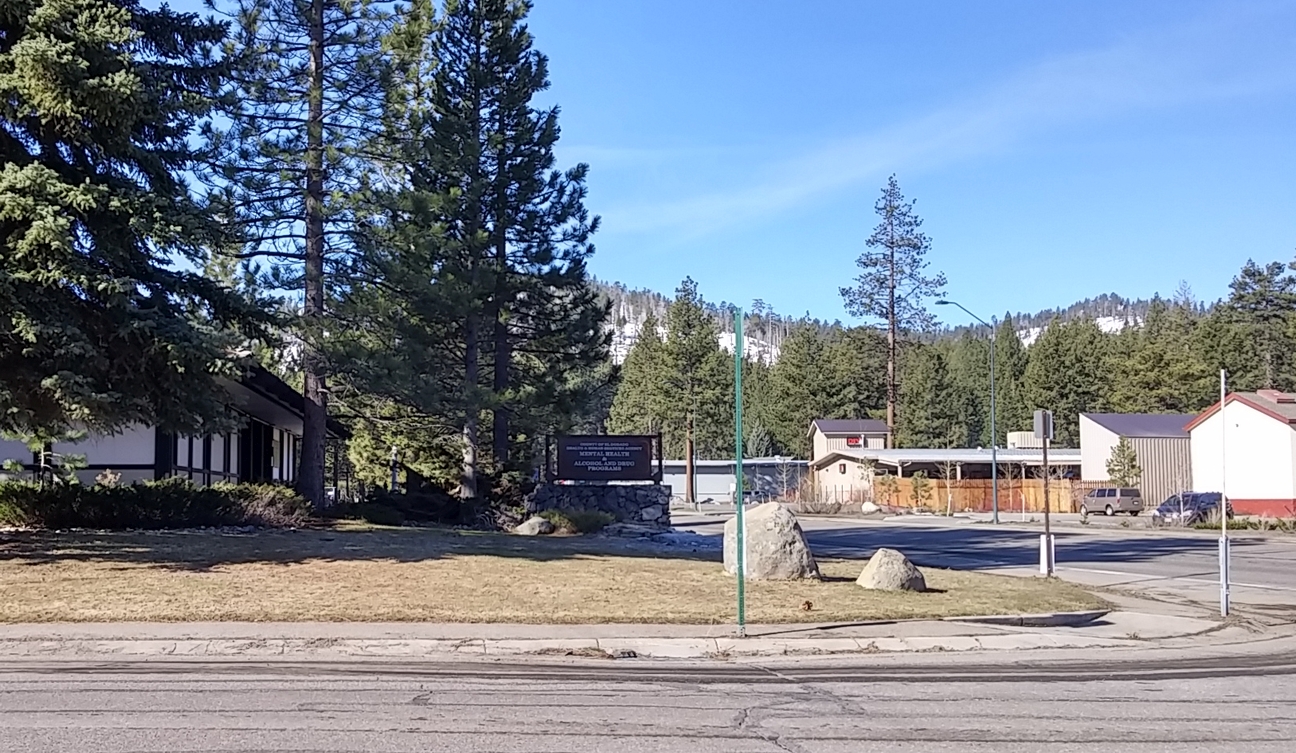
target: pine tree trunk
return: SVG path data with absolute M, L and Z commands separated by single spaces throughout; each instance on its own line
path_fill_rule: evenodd
M 503 471 L 508 467 L 509 455 L 509 413 L 501 398 L 509 388 L 509 374 L 511 358 L 511 346 L 504 309 L 504 301 L 509 289 L 507 247 L 505 231 L 507 220 L 505 209 L 508 191 L 501 191 L 497 199 L 497 208 L 495 220 L 495 279 L 493 303 L 494 354 L 493 391 L 497 402 L 493 414 L 493 453 L 497 469 Z M 503 171 L 504 156 L 500 153 L 499 160 Z
M 469 399 L 467 403 L 462 435 L 463 444 L 462 455 L 462 466 L 459 495 L 462 500 L 475 500 L 478 496 L 478 414 L 475 400 Z M 477 315 L 473 314 L 468 317 L 465 327 L 465 369 L 464 387 L 466 397 L 476 394 L 479 371 L 478 363 L 479 347 L 479 324 Z
M 493 415 L 493 454 L 498 469 L 502 471 L 508 467 L 510 442 L 508 408 L 502 405 L 501 396 L 509 389 L 509 368 L 511 357 L 511 351 L 506 324 L 498 314 L 494 325 L 495 353 L 493 388 L 497 402 Z
M 307 325 L 303 358 L 304 374 L 304 404 L 301 454 L 297 485 L 300 492 L 318 510 L 325 505 L 324 477 L 327 416 L 326 368 L 315 338 L 320 337 L 325 309 L 324 253 L 324 185 L 323 170 L 324 126 L 323 101 L 324 73 L 323 53 L 324 41 L 324 0 L 312 0 L 309 21 L 309 50 L 310 60 L 307 125 L 304 276 L 305 282 L 304 315 Z

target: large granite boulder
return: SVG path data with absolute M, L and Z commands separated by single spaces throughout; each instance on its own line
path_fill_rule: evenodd
M 776 502 L 770 502 L 746 511 L 745 573 L 749 580 L 790 580 L 820 577 L 819 570 L 794 514 Z M 735 516 L 726 523 L 724 531 L 723 558 L 725 570 L 734 575 L 737 571 L 737 520 Z
M 515 528 L 514 533 L 521 535 L 530 536 L 545 535 L 554 533 L 555 527 L 551 521 L 539 516 L 534 516 L 529 518 Z
M 926 591 L 925 577 L 902 553 L 893 549 L 883 548 L 876 551 L 857 580 L 857 585 L 868 589 L 892 591 Z

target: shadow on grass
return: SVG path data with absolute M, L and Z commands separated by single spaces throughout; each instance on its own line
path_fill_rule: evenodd
M 317 527 L 294 530 L 264 530 L 249 532 L 203 531 L 97 532 L 0 532 L 0 564 L 42 565 L 72 562 L 120 563 L 124 565 L 150 565 L 177 570 L 201 571 L 222 566 L 254 563 L 289 564 L 319 561 L 419 562 L 450 558 L 478 556 L 526 559 L 539 562 L 612 556 L 720 562 L 719 549 L 700 549 L 684 545 L 666 545 L 648 540 L 595 536 L 524 537 L 507 534 L 431 528 L 373 528 L 358 530 L 341 527 Z

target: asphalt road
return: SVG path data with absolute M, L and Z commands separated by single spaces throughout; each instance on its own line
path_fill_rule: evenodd
M 866 753 L 870 751 L 954 752 L 1143 753 L 1173 752 L 1288 753 L 1296 731 L 1296 665 L 1266 669 L 1253 663 L 1152 665 L 1120 669 L 1099 663 L 1073 668 L 1042 666 L 896 665 L 880 660 L 862 668 L 716 665 L 704 668 L 607 661 L 595 666 L 497 665 L 48 665 L 0 670 L 0 750 L 29 753 L 354 752 L 553 753 Z
M 1055 529 L 1056 564 L 1060 575 L 1097 585 L 1139 584 L 1209 602 L 1218 599 L 1218 546 L 1214 535 L 1160 530 L 1086 529 Z M 880 522 L 804 516 L 799 520 L 817 557 L 868 557 L 879 547 L 897 548 L 921 566 L 967 569 L 1038 568 L 1040 530 L 972 523 L 950 524 Z M 1233 599 L 1240 603 L 1296 607 L 1296 539 L 1272 538 L 1237 538 L 1232 542 L 1231 575 Z M 725 518 L 692 516 L 675 512 L 676 524 L 702 533 L 721 533 Z

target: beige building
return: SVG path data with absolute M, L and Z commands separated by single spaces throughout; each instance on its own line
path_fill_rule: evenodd
M 833 452 L 849 450 L 876 450 L 885 449 L 891 446 L 889 426 L 883 421 L 874 419 L 817 419 L 812 422 L 809 431 L 811 442 L 811 455 L 809 459 L 811 463 Z
M 921 472 L 930 482 L 933 506 L 958 510 L 986 511 L 991 509 L 994 496 L 993 466 L 998 466 L 1001 511 L 1018 510 L 1029 504 L 1031 510 L 1042 509 L 1042 467 L 1044 463 L 1043 449 L 1000 449 L 993 457 L 991 450 L 983 448 L 927 449 L 833 450 L 810 463 L 808 469 L 813 482 L 812 496 L 819 501 L 853 504 L 869 501 L 890 504 L 902 503 L 908 499 L 914 474 Z M 1070 511 L 1072 482 L 1079 474 L 1081 450 L 1057 447 L 1048 451 L 1049 475 L 1055 487 L 1049 507 L 1056 511 Z M 874 483 L 882 473 L 894 478 L 895 489 L 887 500 Z
M 1159 505 L 1172 495 L 1193 490 L 1193 477 L 1191 443 L 1188 426 L 1196 416 L 1180 414 L 1115 414 L 1083 413 L 1079 416 L 1080 441 L 1082 458 L 1081 477 L 1086 482 L 1106 482 L 1110 479 L 1106 467 L 1114 449 L 1121 439 L 1126 439 L 1134 450 L 1141 473 L 1138 485 L 1145 505 Z

